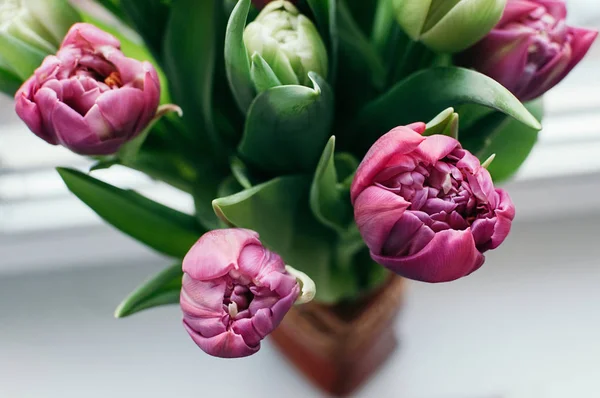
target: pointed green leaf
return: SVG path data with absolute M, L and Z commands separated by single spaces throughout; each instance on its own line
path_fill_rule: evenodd
M 455 112 L 453 108 L 447 108 L 428 123 L 427 123 L 425 132 L 422 134 L 425 136 L 436 135 L 434 134 L 446 135 L 456 139 L 458 139 L 459 120 L 459 114 Z
M 161 253 L 178 258 L 182 258 L 190 248 L 205 231 L 201 229 L 193 217 L 177 211 L 146 198 L 134 192 L 117 188 L 73 169 L 59 168 L 57 170 L 70 191 L 74 194 L 102 218 L 118 229 Z
M 181 264 L 177 264 L 163 270 L 146 281 L 141 285 L 121 302 L 115 311 L 115 318 L 121 318 L 126 317 L 143 310 L 159 306 L 179 303 L 183 274 Z
M 251 4 L 250 0 L 240 0 L 232 12 L 226 29 L 225 44 L 225 66 L 230 87 L 239 108 L 245 114 L 250 106 L 255 96 L 255 92 L 250 73 L 250 62 L 244 42 L 243 35 L 246 26 L 246 22 Z
M 282 256 L 286 263 L 310 276 L 317 284 L 317 301 L 334 302 L 357 293 L 352 273 L 338 272 L 332 265 L 334 259 L 332 247 L 335 241 L 335 234 L 317 222 L 308 207 L 310 184 L 310 179 L 302 176 L 288 176 L 278 178 L 228 197 L 216 199 L 213 204 L 216 213 L 231 226 L 252 229 L 259 233 L 262 242 L 268 247 Z
M 281 85 L 281 83 L 272 69 L 264 59 L 259 53 L 254 53 L 252 57 L 251 76 L 255 88 L 257 93 L 261 93 L 271 88 L 276 87 Z
M 310 206 L 313 213 L 320 222 L 337 232 L 344 233 L 347 229 L 353 218 L 353 214 L 349 196 L 347 190 L 345 193 L 338 185 L 338 175 L 336 169 L 334 160 L 335 148 L 335 137 L 332 136 L 324 150 L 318 165 L 313 180 L 310 193 Z
M 360 143 L 362 149 L 367 148 L 383 134 L 397 126 L 405 125 L 418 121 L 430 120 L 442 110 L 462 104 L 475 104 L 494 109 L 510 116 L 533 129 L 539 130 L 541 126 L 534 116 L 504 87 L 490 78 L 480 73 L 467 69 L 452 67 L 437 67 L 418 72 L 397 84 L 385 94 L 368 104 L 360 113 L 356 121 L 352 124 L 354 135 Z
M 170 16 L 166 31 L 164 45 L 164 55 L 165 71 L 169 81 L 174 102 L 182 108 L 184 113 L 183 120 L 187 127 L 187 131 L 194 135 L 196 143 L 215 159 L 224 159 L 222 138 L 215 127 L 213 119 L 213 105 L 212 101 L 216 56 L 221 49 L 216 47 L 217 35 L 217 7 L 222 7 L 221 0 L 208 0 L 200 2 L 193 0 L 179 0 L 172 3 Z
M 488 170 L 492 176 L 495 182 L 505 181 L 515 174 L 527 158 L 537 141 L 538 135 L 538 131 L 514 120 L 511 120 L 491 136 L 486 147 L 481 150 L 477 155 L 483 161 L 493 154 L 497 155 L 493 162 L 489 165 Z M 543 101 L 541 98 L 524 104 L 541 123 L 544 111 Z
M 319 159 L 322 150 L 331 132 L 334 108 L 333 95 L 327 83 L 319 76 L 311 72 L 309 75 L 314 85 L 314 90 L 308 87 L 292 85 L 275 87 L 264 92 L 257 97 L 248 112 L 244 135 L 239 147 L 240 156 L 249 164 L 271 173 L 284 173 L 301 171 L 312 172 Z
M 253 186 L 252 179 L 250 172 L 244 163 L 238 158 L 234 157 L 231 162 L 230 166 L 233 175 L 241 186 L 245 189 L 249 189 Z

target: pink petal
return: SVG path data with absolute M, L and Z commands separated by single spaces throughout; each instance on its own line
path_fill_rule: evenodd
M 282 296 L 270 309 L 271 315 L 271 320 L 273 328 L 276 328 L 294 304 L 300 294 L 300 287 L 293 277 L 295 283 L 294 283 L 292 290 L 291 288 L 289 292 L 286 296 Z
M 203 351 L 212 356 L 224 358 L 236 358 L 249 356 L 257 352 L 260 348 L 260 344 L 253 346 L 247 345 L 242 336 L 236 333 L 232 330 L 222 333 L 216 336 L 207 338 L 196 332 L 187 325 L 184 319 L 184 326 L 193 340 Z
M 120 48 L 120 42 L 115 37 L 91 24 L 85 23 L 77 23 L 72 26 L 65 37 L 61 45 L 61 48 L 71 45 L 80 46 L 89 46 L 93 47 L 108 46 Z
M 499 30 L 494 30 L 469 53 L 469 60 L 474 62 L 473 66 L 479 71 L 491 77 L 503 85 L 513 93 L 518 89 L 518 84 L 527 64 L 529 50 L 533 36 L 537 32 L 524 28 L 519 29 Z M 490 56 L 481 56 L 481 54 L 485 54 Z
M 161 90 L 160 83 L 156 70 L 149 63 L 145 62 L 144 65 L 145 72 L 146 70 L 143 86 L 144 101 L 145 105 L 144 111 L 140 117 L 138 124 L 135 128 L 136 133 L 142 131 L 151 121 L 155 117 L 160 101 Z
M 60 137 L 56 130 L 53 120 L 55 111 L 60 103 L 56 91 L 49 88 L 41 87 L 35 94 L 33 99 L 36 104 L 42 119 L 42 125 L 49 136 L 56 137 L 55 139 L 60 141 Z
M 506 24 L 514 21 L 518 21 L 528 16 L 532 12 L 539 8 L 540 8 L 539 0 L 537 4 L 535 1 L 517 0 L 509 0 L 506 6 L 501 19 L 497 25 L 497 27 L 501 27 Z
M 499 203 L 495 211 L 497 218 L 497 224 L 496 222 L 494 233 L 491 239 L 491 243 L 488 249 L 495 249 L 505 240 L 511 230 L 512 220 L 514 220 L 515 214 L 515 207 L 508 193 L 502 189 L 495 189 L 499 196 Z
M 100 95 L 96 102 L 100 109 L 100 111 L 115 132 L 121 136 L 130 137 L 134 135 L 137 123 L 144 110 L 144 95 L 142 91 L 134 88 L 124 87 L 123 88 L 107 91 Z
M 198 280 L 209 280 L 223 276 L 230 272 L 231 270 L 239 268 L 238 259 L 244 247 L 248 245 L 261 245 L 257 233 L 253 231 L 244 229 L 224 229 L 222 230 L 214 230 L 204 234 L 190 250 L 185 257 L 183 261 L 183 271 L 192 278 Z
M 556 19 L 561 20 L 566 19 L 567 15 L 567 9 L 566 5 L 565 0 L 537 0 L 538 3 L 546 8 L 546 11 Z
M 251 278 L 259 280 L 265 275 L 274 271 L 285 272 L 285 265 L 280 256 L 267 250 L 262 244 L 252 244 L 244 247 L 239 255 L 238 264 L 240 271 Z
M 389 257 L 381 256 L 371 252 L 371 256 L 375 261 L 400 275 L 410 279 L 426 282 L 435 283 L 452 281 L 468 275 L 482 266 L 486 258 L 477 250 L 471 231 L 468 229 L 464 231 L 446 230 L 437 233 L 431 241 L 423 250 L 409 257 Z
M 403 215 L 396 223 L 392 229 L 386 242 L 382 250 L 381 255 L 397 257 L 396 256 L 412 254 L 421 250 L 434 236 L 434 232 L 427 226 L 414 214 L 410 211 L 406 211 Z M 417 241 L 415 246 L 415 239 Z
M 396 155 L 406 154 L 412 152 L 419 144 L 425 140 L 420 134 L 406 127 L 397 127 L 384 135 L 376 141 L 367 153 L 358 168 L 351 189 L 351 198 L 353 205 L 360 193 L 373 183 L 373 179 L 385 168 L 389 160 Z
M 490 249 L 490 245 L 492 237 L 494 233 L 495 227 L 497 223 L 497 218 L 483 218 L 475 220 L 471 226 L 471 230 L 474 238 L 477 249 L 482 253 Z
M 33 133 L 47 142 L 56 145 L 57 141 L 56 137 L 49 131 L 44 128 L 41 114 L 39 108 L 36 103 L 30 100 L 31 92 L 32 88 L 35 84 L 35 78 L 33 77 L 27 80 L 15 96 L 15 110 L 17 114 L 25 123 Z
M 188 274 L 184 274 L 182 281 L 182 286 L 180 302 L 183 311 L 186 316 L 191 316 L 199 318 L 215 318 L 220 319 L 226 314 L 223 308 L 223 303 L 226 286 L 226 281 L 221 278 L 209 281 L 201 281 L 191 278 Z
M 369 248 L 373 253 L 381 253 L 392 229 L 396 223 L 402 216 L 411 204 L 401 197 L 382 188 L 374 186 L 370 186 L 360 193 L 360 195 L 355 199 L 354 208 L 355 219 L 360 232 L 363 239 Z
M 232 330 L 243 338 L 246 344 L 250 347 L 260 346 L 260 341 L 265 337 L 258 333 L 254 326 L 254 319 L 250 318 L 244 318 L 234 321 L 232 326 Z
M 460 148 L 460 143 L 455 139 L 451 137 L 442 135 L 433 135 L 426 138 L 415 150 L 415 155 L 424 159 L 430 164 L 435 164 L 437 161 L 442 159 L 452 152 L 455 148 Z

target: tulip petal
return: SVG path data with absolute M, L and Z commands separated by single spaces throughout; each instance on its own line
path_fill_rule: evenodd
M 495 189 L 499 196 L 498 205 L 495 211 L 497 219 L 494 231 L 491 239 L 491 243 L 489 247 L 490 250 L 497 248 L 507 237 L 511 229 L 512 222 L 515 216 L 515 207 L 508 193 L 502 189 Z
M 38 105 L 30 100 L 29 98 L 31 91 L 31 86 L 35 85 L 35 78 L 33 77 L 28 80 L 16 94 L 15 99 L 15 110 L 17 114 L 25 123 L 33 133 L 47 142 L 54 145 L 58 143 L 55 136 L 44 128 L 42 117 Z
M 279 255 L 269 251 L 260 244 L 249 244 L 243 248 L 239 256 L 238 263 L 240 271 L 254 279 L 263 282 L 264 276 L 275 272 L 282 276 L 285 271 L 285 264 Z
M 107 121 L 111 126 L 118 136 L 124 133 L 133 132 L 140 117 L 144 110 L 144 95 L 141 90 L 127 87 L 108 91 L 99 96 L 96 102 L 99 107 L 102 114 Z
M 455 149 L 460 147 L 460 143 L 455 139 L 451 137 L 443 135 L 434 135 L 426 138 L 415 150 L 415 154 L 419 157 L 427 161 L 428 164 L 434 164 L 448 155 Z
M 248 245 L 261 245 L 257 233 L 253 231 L 244 229 L 226 229 L 222 230 L 214 230 L 204 234 L 190 250 L 185 257 L 183 261 L 183 271 L 192 278 L 198 280 L 209 280 L 224 276 L 232 270 L 239 268 L 238 259 L 244 247 Z
M 484 252 L 491 249 L 490 246 L 491 241 L 497 222 L 497 218 L 483 218 L 475 220 L 471 226 L 471 231 L 473 235 L 476 246 L 479 251 L 483 253 Z
M 283 319 L 287 313 L 295 303 L 300 294 L 300 287 L 297 282 L 296 282 L 293 288 L 289 290 L 289 295 L 281 297 L 279 301 L 274 304 L 271 308 L 271 320 L 273 328 L 276 328 Z
M 353 205 L 361 191 L 370 185 L 376 175 L 385 168 L 390 159 L 395 156 L 409 153 L 419 146 L 425 139 L 418 133 L 406 127 L 397 127 L 379 138 L 367 153 L 358 168 L 351 189 L 351 198 Z
M 373 260 L 398 274 L 407 278 L 425 282 L 436 283 L 452 281 L 468 275 L 483 265 L 485 258 L 477 249 L 471 231 L 468 229 L 464 231 L 447 230 L 438 232 L 432 240 L 419 252 L 409 257 L 387 257 L 371 252 Z
M 145 73 L 144 78 L 143 89 L 144 103 L 145 105 L 143 113 L 141 114 L 137 124 L 135 127 L 135 132 L 139 132 L 145 128 L 151 121 L 155 117 L 157 109 L 160 103 L 161 90 L 160 83 L 157 72 L 152 65 L 146 62 L 144 66 Z
M 379 253 L 381 252 L 392 229 L 396 223 L 403 215 L 411 204 L 399 196 L 382 188 L 371 186 L 362 191 L 356 199 L 354 206 L 355 219 L 359 230 L 366 244 L 373 253 Z
M 120 42 L 116 38 L 93 25 L 86 23 L 77 23 L 72 26 L 66 35 L 61 45 L 61 48 L 72 45 L 79 47 L 93 47 L 108 46 L 118 48 L 120 48 Z
M 533 1 L 519 0 L 512 0 L 507 3 L 505 8 L 501 19 L 497 25 L 497 27 L 501 27 L 508 23 L 526 18 L 529 14 L 539 8 L 540 8 L 540 4 Z
M 205 352 L 210 355 L 223 358 L 236 358 L 249 356 L 257 352 L 260 348 L 260 344 L 253 346 L 249 346 L 244 340 L 242 336 L 231 330 L 213 337 L 205 337 L 193 330 L 184 319 L 183 323 L 185 328 L 196 344 Z
M 261 341 L 264 337 L 255 329 L 254 324 L 254 320 L 251 318 L 243 318 L 234 322 L 232 326 L 232 330 L 243 338 L 246 344 L 250 347 L 259 346 Z
M 410 255 L 420 251 L 434 236 L 434 232 L 428 227 L 411 211 L 407 211 L 403 215 L 396 223 L 390 232 L 389 236 L 382 250 L 381 255 L 389 257 L 394 257 Z M 417 240 L 417 245 L 412 241 Z

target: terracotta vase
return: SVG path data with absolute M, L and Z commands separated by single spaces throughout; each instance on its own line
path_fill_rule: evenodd
M 335 396 L 345 396 L 351 393 L 366 381 L 386 360 L 397 346 L 397 342 L 394 325 L 402 303 L 404 288 L 404 280 L 394 275 L 380 290 L 357 302 L 332 306 L 315 303 L 311 303 L 293 308 L 271 336 L 277 347 L 305 376 L 324 391 Z

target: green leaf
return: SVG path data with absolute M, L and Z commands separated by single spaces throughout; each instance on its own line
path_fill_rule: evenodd
M 183 120 L 187 127 L 187 131 L 194 134 L 195 142 L 217 161 L 225 159 L 223 144 L 217 130 L 214 125 L 212 96 L 214 79 L 216 52 L 220 50 L 216 47 L 217 35 L 216 29 L 217 23 L 215 16 L 216 8 L 221 6 L 221 0 L 208 0 L 200 2 L 193 0 L 176 0 L 172 5 L 164 43 L 164 57 L 165 69 L 170 85 L 174 101 L 184 110 Z
M 347 6 L 357 23 L 361 30 L 366 33 L 370 33 L 373 29 L 373 26 L 375 21 L 376 7 L 376 0 L 367 1 L 361 0 L 344 0 Z
M 27 80 L 42 63 L 43 60 L 48 54 L 12 36 L 7 32 L 0 30 L 0 60 L 3 65 L 10 66 L 11 72 L 23 81 Z
M 140 311 L 154 307 L 171 304 L 178 304 L 180 299 L 180 292 L 182 285 L 182 281 L 183 273 L 181 264 L 177 264 L 163 270 L 146 281 L 120 303 L 114 314 L 116 318 L 121 318 L 129 316 Z
M 240 0 L 232 12 L 226 29 L 225 46 L 225 66 L 230 87 L 239 108 L 245 114 L 250 106 L 255 96 L 255 92 L 250 73 L 250 62 L 244 42 L 243 36 L 250 7 L 250 0 Z
M 120 5 L 120 0 L 97 0 L 98 4 L 99 3 L 107 10 L 122 21 L 127 22 L 127 17 L 122 9 Z M 80 4 L 74 3 L 72 4 L 77 7 Z M 81 12 L 81 7 L 80 10 Z
M 14 96 L 16 92 L 19 88 L 23 82 L 23 80 L 9 70 L 0 67 L 0 91 L 10 96 Z
M 512 117 L 533 129 L 540 130 L 541 126 L 534 116 L 504 87 L 490 78 L 480 73 L 467 69 L 451 67 L 436 67 L 415 73 L 399 83 L 386 93 L 366 106 L 360 113 L 356 121 L 352 124 L 354 136 L 361 145 L 361 149 L 368 147 L 382 135 L 394 127 L 431 119 L 444 109 L 466 103 L 479 105 L 494 109 Z
M 136 31 L 141 35 L 156 59 L 161 59 L 164 42 L 163 42 L 169 18 L 169 5 L 163 0 L 124 0 L 120 2 L 120 6 L 131 22 Z M 173 2 L 172 8 L 177 8 L 176 3 L 186 3 L 187 0 L 178 0 Z M 189 9 L 190 18 L 193 15 L 193 9 L 202 8 L 197 6 Z M 195 22 L 189 25 L 191 35 L 193 33 L 191 28 L 196 24 L 200 24 L 200 21 Z M 205 0 L 201 3 L 203 4 L 211 1 Z
M 259 233 L 263 243 L 282 257 L 286 263 L 307 274 L 314 280 L 317 286 L 317 301 L 334 302 L 357 293 L 352 274 L 339 272 L 331 265 L 334 260 L 332 246 L 335 241 L 335 234 L 317 222 L 309 209 L 308 202 L 310 179 L 302 176 L 287 176 L 278 178 L 225 198 L 216 199 L 213 204 L 216 213 L 227 223 L 232 226 L 251 229 Z
M 241 186 L 245 189 L 249 189 L 253 186 L 252 179 L 250 172 L 244 163 L 238 158 L 234 157 L 231 162 L 230 166 L 231 168 L 232 174 L 236 179 Z
M 193 195 L 196 212 L 196 217 L 200 224 L 209 230 L 221 228 L 224 226 L 213 210 L 212 204 L 214 199 L 220 196 L 219 191 L 225 177 L 211 168 L 210 163 L 197 166 L 201 168 L 199 175 L 200 180 L 195 183 L 193 187 Z
M 479 158 L 484 160 L 493 154 L 497 156 L 488 168 L 495 182 L 505 181 L 515 174 L 527 158 L 537 141 L 538 135 L 538 131 L 514 120 L 510 120 L 507 124 L 491 136 L 487 146 L 478 154 Z M 532 114 L 541 122 L 544 112 L 543 101 L 541 98 L 525 104 Z
M 274 87 L 281 86 L 281 83 L 272 69 L 269 65 L 259 53 L 254 53 L 252 57 L 251 76 L 253 83 L 257 93 L 262 93 L 262 92 Z
M 353 219 L 353 213 L 348 192 L 344 195 L 343 189 L 338 186 L 338 175 L 336 170 L 334 158 L 335 152 L 335 137 L 332 136 L 324 150 L 313 179 L 310 194 L 310 206 L 313 213 L 320 222 L 337 232 L 344 233 Z
M 345 67 L 351 67 L 356 70 L 360 70 L 363 78 L 372 83 L 374 87 L 381 88 L 385 85 L 386 71 L 385 65 L 374 47 L 356 24 L 346 6 L 341 2 L 338 7 L 338 31 L 340 44 L 343 54 L 341 62 Z
M 330 70 L 328 80 L 330 82 L 335 82 L 335 73 L 337 68 L 338 50 L 339 44 L 337 26 L 337 0 L 308 0 L 308 3 L 315 16 L 316 22 L 322 38 L 329 38 L 324 42 L 328 43 Z
M 177 211 L 146 198 L 134 192 L 117 188 L 78 171 L 64 168 L 57 168 L 58 172 L 70 191 L 74 194 L 102 218 L 118 229 L 161 253 L 178 258 L 182 258 L 190 248 L 205 231 L 201 229 L 193 217 Z
M 248 112 L 244 135 L 239 147 L 239 152 L 242 158 L 251 165 L 268 172 L 282 174 L 299 171 L 312 172 L 319 159 L 322 149 L 330 135 L 333 119 L 333 95 L 328 85 L 320 76 L 310 71 L 309 75 L 315 88 L 293 85 L 274 87 L 262 93 L 256 98 Z
M 453 108 L 447 108 L 428 123 L 427 123 L 425 132 L 423 134 L 424 136 L 428 136 L 437 134 L 442 135 L 446 135 L 456 139 L 458 139 L 459 120 L 459 114 L 455 112 Z

